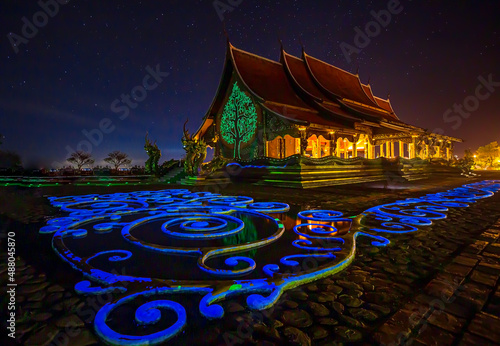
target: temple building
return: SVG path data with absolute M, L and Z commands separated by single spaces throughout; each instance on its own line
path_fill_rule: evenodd
M 323 163 L 326 158 L 349 159 L 357 158 L 374 159 L 380 158 L 433 159 L 451 160 L 453 153 L 453 144 L 461 139 L 427 132 L 423 129 L 403 122 L 394 111 L 390 100 L 375 96 L 369 83 L 363 84 L 358 76 L 309 55 L 303 50 L 301 58 L 287 53 L 282 46 L 280 61 L 275 61 L 238 49 L 228 42 L 227 54 L 222 76 L 216 95 L 198 130 L 195 134 L 195 139 L 202 139 L 215 150 L 215 156 L 240 162 L 250 162 L 259 159 L 285 159 L 296 156 Z

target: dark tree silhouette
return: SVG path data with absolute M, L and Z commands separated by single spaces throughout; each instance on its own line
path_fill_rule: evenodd
M 0 167 L 5 168 L 12 168 L 21 167 L 22 165 L 21 157 L 17 153 L 10 151 L 0 151 Z
M 114 166 L 115 170 L 118 170 L 120 166 L 127 165 L 131 164 L 131 160 L 128 158 L 128 154 L 118 151 L 114 151 L 110 153 L 109 153 L 107 158 L 104 159 L 105 162 L 110 164 Z
M 76 165 L 78 170 L 81 170 L 83 166 L 87 165 L 91 165 L 96 161 L 92 158 L 91 154 L 83 151 L 75 151 L 77 152 L 73 152 L 67 160 L 70 163 Z
M 22 163 L 20 155 L 12 151 L 1 151 L 0 149 L 0 167 L 5 168 L 20 168 L 22 165 Z M 3 139 L 5 138 L 1 133 L 0 135 L 0 145 L 3 144 Z

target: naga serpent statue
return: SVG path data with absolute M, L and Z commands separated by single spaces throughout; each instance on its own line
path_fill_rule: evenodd
M 161 157 L 161 151 L 158 147 L 155 140 L 154 144 L 148 137 L 148 132 L 146 135 L 144 148 L 147 153 L 149 157 L 145 164 L 145 169 L 146 173 L 151 174 L 157 174 L 158 172 L 158 164 Z
M 183 130 L 184 134 L 182 139 L 182 143 L 184 148 L 186 152 L 186 158 L 184 166 L 185 173 L 189 176 L 198 176 L 201 167 L 207 155 L 207 145 L 203 139 L 195 139 L 186 129 L 187 120 L 184 124 Z

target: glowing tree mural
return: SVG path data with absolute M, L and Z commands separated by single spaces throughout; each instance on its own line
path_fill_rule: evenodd
M 232 90 L 232 92 L 224 108 L 221 119 L 221 134 L 226 143 L 234 145 L 234 158 L 242 159 L 240 151 L 242 143 L 248 143 L 252 138 L 255 133 L 257 125 L 257 111 L 251 99 L 243 91 L 242 92 L 235 81 Z

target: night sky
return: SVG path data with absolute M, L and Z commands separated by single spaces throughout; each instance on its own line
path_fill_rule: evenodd
M 50 166 L 55 162 L 63 163 L 68 156 L 67 147 L 75 149 L 85 138 L 83 133 L 103 126 L 107 131 L 91 148 L 97 164 L 112 150 L 126 151 L 137 164 L 143 164 L 147 156 L 143 149 L 146 131 L 156 140 L 163 154 L 162 160 L 181 157 L 184 153 L 181 146 L 182 125 L 186 118 L 190 119 L 188 127 L 192 132 L 197 129 L 217 90 L 226 52 L 226 45 L 221 18 L 212 0 L 128 1 L 74 0 L 59 6 L 59 11 L 44 24 L 44 15 L 35 16 L 40 27 L 36 33 L 28 32 L 31 38 L 23 38 L 23 16 L 33 24 L 33 16 L 42 10 L 37 1 L 2 0 L 0 4 L 0 32 L 2 36 L 0 56 L 0 131 L 5 137 L 1 150 L 13 150 L 21 155 L 25 166 Z M 285 1 L 265 0 L 215 1 L 220 6 L 230 3 L 239 4 L 223 14 L 231 43 L 237 47 L 274 60 L 279 60 L 279 37 L 289 53 L 301 56 L 301 40 L 309 54 L 352 72 L 358 69 L 363 83 L 370 79 L 374 94 L 384 98 L 390 93 L 393 106 L 402 121 L 431 130 L 440 128 L 448 135 L 465 139 L 467 143 L 458 145 L 455 153 L 500 139 L 498 116 L 500 105 L 500 60 L 499 33 L 500 1 L 460 0 L 438 1 L 400 1 L 403 12 L 391 16 L 390 23 L 348 62 L 341 49 L 342 42 L 354 46 L 356 26 L 363 30 L 373 18 L 370 12 L 388 9 L 388 1 L 316 0 Z M 141 86 L 150 69 L 161 71 L 160 84 L 151 79 L 147 83 L 157 86 L 126 115 L 124 110 L 113 113 L 111 105 L 137 86 Z M 481 101 L 474 97 L 481 76 L 497 83 L 481 90 Z M 451 114 L 454 104 L 462 105 L 466 99 L 475 111 Z M 21 39 L 26 41 L 19 44 L 17 53 L 10 42 Z M 447 123 L 442 117 L 448 112 Z M 463 120 L 459 127 L 457 116 Z

